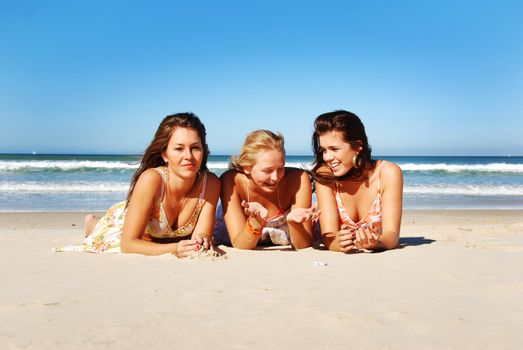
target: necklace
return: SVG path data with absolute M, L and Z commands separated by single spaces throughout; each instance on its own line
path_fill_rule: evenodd
M 197 175 L 194 180 L 194 181 L 189 189 L 185 194 L 186 195 L 181 196 L 177 199 L 172 207 L 174 211 L 182 204 L 184 205 L 180 206 L 183 208 L 188 198 L 188 196 L 187 195 L 191 193 L 197 181 Z M 167 201 L 170 196 L 169 197 L 169 193 L 171 192 L 170 186 L 170 182 L 169 171 L 167 167 L 165 167 L 166 179 L 166 189 L 165 198 Z M 169 219 L 167 216 L 167 212 L 165 212 L 167 223 L 170 231 L 172 232 L 172 225 L 174 225 L 174 219 L 172 223 L 173 224 L 169 224 Z

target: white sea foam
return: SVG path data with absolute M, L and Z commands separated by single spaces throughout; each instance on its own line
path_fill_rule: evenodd
M 29 182 L 25 183 L 9 182 L 4 183 L 0 183 L 0 192 L 22 192 L 45 193 L 73 193 L 120 192 L 127 192 L 129 188 L 129 183 L 123 182 L 95 182 L 91 183 L 85 182 L 56 183 L 50 182 Z M 453 185 L 448 185 L 438 184 L 436 185 L 408 185 L 404 187 L 404 194 L 409 195 L 438 195 L 444 197 L 448 195 L 487 196 L 523 196 L 523 185 L 469 185 L 465 184 Z
M 211 171 L 215 169 L 219 169 L 223 170 L 228 169 L 228 163 L 226 162 L 213 162 L 209 161 L 207 164 L 207 166 Z
M 436 185 L 429 185 L 407 186 L 404 187 L 404 194 L 423 195 L 439 195 L 443 197 L 446 195 L 456 195 L 479 196 L 523 196 L 523 185 L 457 185 L 440 184 Z
M 523 173 L 523 164 L 498 163 L 478 164 L 458 164 L 436 163 L 424 163 L 420 164 L 412 163 L 399 163 L 399 165 L 403 171 L 443 171 L 455 173 L 460 172 L 481 172 L 504 173 L 502 172 L 511 173 Z M 287 162 L 284 166 L 312 170 L 312 163 L 302 162 Z M 228 169 L 228 162 L 209 162 L 208 167 L 211 171 L 214 169 Z
M 29 161 L 0 161 L 0 171 L 44 171 L 48 170 L 65 171 L 72 171 L 80 169 L 97 169 L 108 170 L 129 169 L 133 170 L 138 168 L 139 164 L 135 163 L 128 163 L 120 161 L 100 161 L 84 160 L 74 161 L 38 160 L 31 160 Z M 210 170 L 226 170 L 228 167 L 228 162 L 209 161 L 207 165 Z M 310 168 L 310 164 L 295 162 L 289 162 L 285 166 L 307 169 L 305 168 Z
M 285 166 L 288 167 L 292 167 L 302 169 L 306 169 L 310 170 L 312 169 L 312 165 L 311 163 L 295 162 L 286 162 Z
M 23 183 L 12 183 L 9 182 L 5 183 L 0 183 L 0 192 L 27 192 L 50 193 L 67 193 L 82 192 L 86 193 L 91 192 L 127 192 L 129 188 L 129 183 L 115 182 L 94 182 L 58 183 L 33 182 Z
M 115 169 L 129 169 L 133 170 L 139 167 L 137 163 L 121 161 L 75 160 L 0 160 L 0 171 L 4 171 L 33 170 L 37 171 L 56 170 L 69 171 L 79 169 L 104 169 L 108 170 Z M 459 164 L 437 163 L 410 163 L 398 163 L 403 171 L 434 171 L 457 172 L 492 172 L 523 173 L 523 164 L 517 164 L 498 162 L 500 163 L 476 164 Z M 228 168 L 228 161 L 213 161 L 209 160 L 208 165 L 209 169 L 224 170 Z M 311 163 L 305 162 L 287 162 L 285 166 L 306 169 L 311 169 Z
M 209 161 L 207 165 L 210 170 L 212 171 L 215 169 L 223 170 L 228 169 L 228 162 L 221 162 Z M 309 169 L 311 168 L 311 164 L 307 163 L 297 162 L 288 162 L 284 165 L 287 167 L 291 167 L 303 169 Z
M 413 163 L 399 163 L 399 165 L 403 171 L 435 171 L 458 172 L 496 172 L 519 173 L 523 173 L 523 164 L 499 163 L 477 164 L 458 164 L 436 163 L 423 163 L 419 164 Z
M 94 169 L 133 169 L 138 168 L 138 164 L 134 164 L 118 161 L 92 161 L 88 160 L 72 161 L 41 160 L 40 160 L 32 160 L 28 161 L 0 161 L 0 171 L 34 170 L 38 170 L 42 171 L 49 170 L 63 170 L 63 171 L 89 168 Z

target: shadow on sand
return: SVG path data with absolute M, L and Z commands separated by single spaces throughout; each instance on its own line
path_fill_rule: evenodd
M 432 239 L 428 239 L 424 237 L 400 237 L 399 244 L 398 248 L 404 248 L 408 246 L 417 246 L 429 244 L 430 244 L 436 241 Z

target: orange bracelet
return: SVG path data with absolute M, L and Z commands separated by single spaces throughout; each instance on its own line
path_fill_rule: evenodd
M 260 224 L 257 220 L 250 216 L 247 220 L 246 225 L 247 223 L 246 228 L 248 232 L 256 236 L 261 236 L 264 225 L 265 224 Z

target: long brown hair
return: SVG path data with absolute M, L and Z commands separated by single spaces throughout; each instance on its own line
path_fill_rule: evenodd
M 160 124 L 150 144 L 145 151 L 139 167 L 133 175 L 126 201 L 129 202 L 137 181 L 141 174 L 148 169 L 166 165 L 162 157 L 162 153 L 166 150 L 172 134 L 177 127 L 187 128 L 195 130 L 199 137 L 203 147 L 203 156 L 201 165 L 199 171 L 207 170 L 207 162 L 209 151 L 206 141 L 206 132 L 205 127 L 198 117 L 194 113 L 186 112 L 166 116 Z
M 356 114 L 343 110 L 337 110 L 332 112 L 322 114 L 315 119 L 314 126 L 314 130 L 312 138 L 312 146 L 314 154 L 314 158 L 312 173 L 314 178 L 323 184 L 332 184 L 337 181 L 349 179 L 354 180 L 360 178 L 366 169 L 372 169 L 375 165 L 376 161 L 371 158 L 371 146 L 369 145 L 364 125 Z M 330 131 L 337 131 L 341 133 L 345 141 L 354 149 L 361 147 L 361 150 L 357 157 L 359 166 L 351 168 L 348 173 L 340 177 L 335 177 L 331 172 L 327 172 L 320 170 L 325 168 L 326 164 L 323 158 L 323 151 L 320 145 L 319 136 Z

